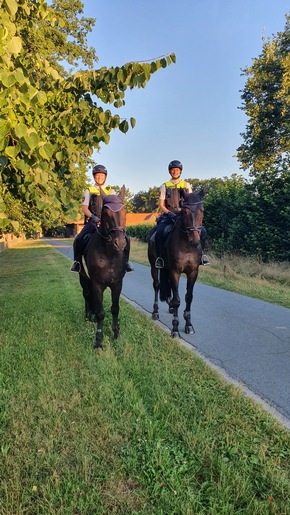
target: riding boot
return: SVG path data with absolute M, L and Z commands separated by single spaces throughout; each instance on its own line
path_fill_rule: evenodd
M 201 260 L 201 265 L 206 266 L 210 265 L 210 263 L 207 256 L 202 251 Z
M 79 273 L 81 269 L 80 259 L 81 253 L 81 239 L 77 236 L 74 241 L 73 246 L 74 256 L 74 260 L 72 266 L 71 265 L 70 271 L 74 272 Z
M 160 235 L 156 234 L 155 239 L 155 245 L 156 255 L 157 257 L 155 261 L 155 268 L 159 269 L 163 269 L 164 267 L 164 261 L 162 257 L 162 248 L 160 239 Z M 160 232 L 160 229 L 159 230 Z
M 206 236 L 206 231 L 204 227 L 202 226 L 199 228 L 201 229 L 200 240 L 202 249 L 201 262 L 200 264 L 204 266 L 206 266 L 211 265 L 207 256 L 204 252 Z
M 129 260 L 130 248 L 130 239 L 126 234 L 126 240 L 127 244 L 125 250 L 125 254 L 127 259 L 126 262 L 125 268 L 125 272 L 130 272 L 134 271 L 134 268 L 132 264 Z
M 128 260 L 126 263 L 125 267 L 125 271 L 128 272 L 134 271 L 134 268 L 131 262 Z
M 81 265 L 79 261 L 75 260 L 72 265 L 70 269 L 70 271 L 79 273 L 81 268 Z

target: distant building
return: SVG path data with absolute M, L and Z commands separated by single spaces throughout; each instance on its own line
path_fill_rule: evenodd
M 159 214 L 153 213 L 127 213 L 126 216 L 126 225 L 129 226 L 141 224 L 155 224 L 157 215 Z
M 126 213 L 126 225 L 129 226 L 141 224 L 155 224 L 158 214 L 154 213 Z M 67 223 L 65 231 L 67 238 L 71 237 L 75 237 L 80 232 L 84 225 L 83 221 L 77 221 L 75 222 Z

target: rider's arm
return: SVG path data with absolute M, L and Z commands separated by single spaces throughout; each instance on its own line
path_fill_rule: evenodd
M 159 204 L 159 208 L 161 213 L 166 213 L 170 211 L 166 208 L 165 203 L 166 188 L 165 184 L 162 184 L 160 188 Z
M 86 191 L 85 189 L 84 195 L 82 199 L 82 210 L 84 214 L 87 218 L 90 218 L 91 214 L 92 214 L 88 207 L 89 205 L 90 193 L 88 189 Z
M 91 214 L 92 214 L 90 210 L 88 209 L 88 205 L 82 205 L 82 210 L 86 217 L 90 218 Z
M 162 213 L 166 213 L 170 211 L 165 207 L 165 201 L 161 199 L 159 200 L 159 204 L 160 212 Z

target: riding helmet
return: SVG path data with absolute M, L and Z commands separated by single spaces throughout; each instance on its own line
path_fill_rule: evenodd
M 174 160 L 169 163 L 168 168 L 169 172 L 172 168 L 178 168 L 182 171 L 183 170 L 183 166 L 181 162 L 178 160 Z
M 106 175 L 107 177 L 107 170 L 105 166 L 99 164 L 99 165 L 94 166 L 93 171 L 92 169 L 92 174 L 93 176 L 98 173 L 102 173 Z

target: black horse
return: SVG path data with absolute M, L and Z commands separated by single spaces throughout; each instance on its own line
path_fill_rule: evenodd
M 90 238 L 82 256 L 80 278 L 80 282 L 83 289 L 83 294 L 85 301 L 85 316 L 87 320 L 93 320 L 97 322 L 95 348 L 102 348 L 103 332 L 103 322 L 105 315 L 103 305 L 103 293 L 108 286 L 111 290 L 111 298 L 112 330 L 115 338 L 119 337 L 119 302 L 125 270 L 127 257 L 126 252 L 127 241 L 125 229 L 126 227 L 126 209 L 123 201 L 125 194 L 125 186 L 123 185 L 119 195 L 106 195 L 101 191 L 103 202 L 100 225 Z
M 203 206 L 202 199 L 205 194 L 203 190 L 198 193 L 183 193 L 184 199 L 182 209 L 176 216 L 175 222 L 164 243 L 163 255 L 164 259 L 164 268 L 160 269 L 155 268 L 156 252 L 154 238 L 154 233 L 158 230 L 158 226 L 152 229 L 149 236 L 148 249 L 148 257 L 151 267 L 151 273 L 153 281 L 153 286 L 155 294 L 152 318 L 155 320 L 159 320 L 158 293 L 161 301 L 166 301 L 169 306 L 169 311 L 173 314 L 173 318 L 171 334 L 174 338 L 180 336 L 178 328 L 179 324 L 178 311 L 180 304 L 180 300 L 178 288 L 181 274 L 185 273 L 187 277 L 187 282 L 185 300 L 186 305 L 183 315 L 186 323 L 185 328 L 185 334 L 191 334 L 195 332 L 191 322 L 191 314 L 190 310 L 193 297 L 193 289 L 198 275 L 198 271 L 201 260 L 202 249 L 200 239 L 200 226 L 202 225 L 203 211 Z

